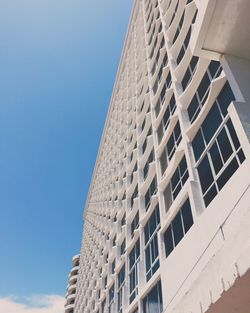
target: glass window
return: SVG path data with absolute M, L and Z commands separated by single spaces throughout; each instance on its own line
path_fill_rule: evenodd
M 182 80 L 182 85 L 183 91 L 185 90 L 187 86 L 190 82 L 192 79 L 192 78 L 194 75 L 199 58 L 195 56 L 193 56 L 187 69 Z
M 114 283 L 113 286 L 110 288 L 109 293 L 109 300 L 108 309 L 108 313 L 112 313 L 113 312 L 114 300 Z
M 179 64 L 184 56 L 185 52 L 186 51 L 190 40 L 191 32 L 191 25 L 188 31 L 182 46 L 180 51 L 177 57 L 177 61 L 176 59 L 177 64 Z
M 240 146 L 240 143 L 231 120 L 226 112 L 229 105 L 234 98 L 232 91 L 228 83 L 226 83 L 201 126 L 192 143 L 193 150 L 196 162 L 196 166 L 200 180 L 201 190 L 203 195 L 205 206 L 208 206 L 209 204 L 223 187 L 237 169 L 241 163 L 245 160 L 245 156 Z
M 140 243 L 139 239 L 138 239 L 134 247 L 130 253 L 129 256 L 129 303 L 131 303 L 135 298 L 138 294 L 138 269 L 140 254 Z
M 126 243 L 125 239 L 124 239 L 121 245 L 120 250 L 120 255 L 123 255 L 125 253 L 125 249 Z
M 156 271 L 159 267 L 158 243 L 157 234 L 158 230 L 160 226 L 160 219 L 159 206 L 157 205 L 154 211 L 151 215 L 149 219 L 144 228 L 145 244 L 145 249 L 146 271 L 146 280 L 148 281 Z
M 176 104 L 174 95 L 173 94 L 166 109 L 165 113 L 164 113 L 162 121 L 159 126 L 157 130 L 158 140 L 159 145 L 163 137 L 164 133 L 168 126 L 170 122 L 170 119 L 173 115 L 176 109 Z
M 192 99 L 188 108 L 188 112 L 191 123 L 196 119 L 198 115 L 206 101 L 208 96 L 212 80 L 216 78 L 220 75 L 222 71 L 222 67 L 219 61 L 216 61 L 212 60 L 209 65 L 197 89 L 197 91 Z
M 118 275 L 117 284 L 117 298 L 118 313 L 122 313 L 123 311 L 123 291 L 125 284 L 125 264 L 120 271 Z
M 169 226 L 164 234 L 164 240 L 166 257 L 167 255 L 168 257 L 173 250 L 178 244 L 191 227 L 193 224 L 193 220 L 191 208 L 190 204 L 189 199 L 187 199 Z
M 157 183 L 156 176 L 155 176 L 152 181 L 145 195 L 145 207 L 146 211 L 147 211 L 150 205 L 151 201 L 151 197 L 157 193 Z
M 148 294 L 143 300 L 143 313 L 162 313 L 163 311 L 162 291 L 161 285 L 161 281 L 159 281 L 151 290 Z
M 178 195 L 182 188 L 186 182 L 189 176 L 187 166 L 186 160 L 185 156 L 184 156 L 178 166 L 171 178 L 170 182 L 166 188 L 165 188 L 164 192 L 165 210 L 168 211 L 174 200 Z
M 139 227 L 139 212 L 137 212 L 131 224 L 131 238 L 135 237 L 134 236 L 134 234 L 135 230 Z
M 179 122 L 178 121 L 168 141 L 164 150 L 163 151 L 161 156 L 160 157 L 160 161 L 161 165 L 162 175 L 166 169 L 167 165 L 171 160 L 182 138 Z

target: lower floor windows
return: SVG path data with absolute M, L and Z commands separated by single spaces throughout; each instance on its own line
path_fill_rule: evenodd
M 193 220 L 191 208 L 190 203 L 188 198 L 174 218 L 164 234 L 164 240 L 166 257 L 170 255 L 170 254 L 182 239 L 184 236 L 188 231 L 193 224 Z
M 148 281 L 157 270 L 159 267 L 159 259 L 158 242 L 157 233 L 160 226 L 160 218 L 159 207 L 157 204 L 157 206 L 152 214 L 149 219 L 144 228 L 145 242 L 145 250 L 146 272 L 146 280 Z
M 178 166 L 171 178 L 170 182 L 164 191 L 165 210 L 168 211 L 172 203 L 175 199 L 179 193 L 186 182 L 189 176 L 186 159 L 185 156 L 184 156 Z
M 123 311 L 123 291 L 125 283 L 125 266 L 123 266 L 118 275 L 117 286 L 117 307 L 118 313 L 122 313 Z
M 133 303 L 132 302 L 138 294 L 138 267 L 140 256 L 140 240 L 138 239 L 134 247 L 130 253 L 129 256 L 129 303 Z
M 151 200 L 152 196 L 156 194 L 157 192 L 157 181 L 156 176 L 155 176 L 152 181 L 145 195 L 145 207 L 146 211 L 147 211 L 151 203 Z
M 143 300 L 143 313 L 162 313 L 163 311 L 162 291 L 161 285 L 161 281 L 159 281 L 148 294 Z
M 206 153 L 198 164 L 197 167 L 199 177 L 204 201 L 207 207 L 217 194 L 219 192 L 245 159 L 245 156 L 240 146 L 239 145 L 239 141 L 232 124 L 231 119 L 229 119 L 219 133 L 210 146 Z
M 234 97 L 228 83 L 226 83 L 194 138 L 192 144 L 197 169 L 200 181 L 201 189 L 205 205 L 207 207 L 214 198 L 246 158 L 240 146 L 240 143 L 231 120 L 228 115 L 227 109 Z
M 109 293 L 109 302 L 108 309 L 108 313 L 112 313 L 113 312 L 114 300 L 114 285 L 110 288 Z
M 182 138 L 180 126 L 179 121 L 178 121 L 174 128 L 173 132 L 172 133 L 169 138 L 165 148 L 162 153 L 160 157 L 161 171 L 162 175 L 164 173 L 166 169 L 168 164 L 171 160 Z

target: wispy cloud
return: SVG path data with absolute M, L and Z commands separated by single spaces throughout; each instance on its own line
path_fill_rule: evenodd
M 39 295 L 30 297 L 20 298 L 12 296 L 0 298 L 0 313 L 63 313 L 64 311 L 65 298 L 61 296 L 57 295 Z

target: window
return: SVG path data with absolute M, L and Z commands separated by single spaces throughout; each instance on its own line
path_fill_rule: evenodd
M 138 294 L 138 268 L 140 256 L 140 243 L 139 239 L 138 239 L 134 247 L 130 253 L 129 256 L 129 303 L 131 303 L 135 298 Z
M 182 85 L 183 91 L 185 90 L 187 86 L 190 82 L 191 81 L 196 69 L 196 68 L 199 58 L 195 56 L 193 56 L 190 62 L 186 71 L 182 80 Z
M 166 188 L 164 192 L 165 207 L 166 211 L 168 211 L 172 203 L 175 199 L 181 190 L 187 180 L 189 176 L 187 166 L 186 160 L 185 156 L 184 156 L 178 166 L 170 180 L 169 184 Z
M 223 187 L 245 159 L 245 156 L 243 152 L 232 122 L 227 113 L 227 109 L 229 105 L 234 98 L 232 91 L 228 83 L 226 83 L 201 126 L 192 142 L 193 151 L 196 162 L 196 166 L 200 181 L 201 189 L 205 205 L 208 206 L 209 204 Z
M 163 311 L 162 291 L 161 285 L 161 281 L 159 281 L 148 294 L 143 300 L 143 313 L 162 313 Z
M 176 149 L 181 141 L 182 137 L 180 127 L 179 121 L 178 121 L 167 143 L 165 148 L 160 157 L 161 170 L 162 174 L 164 173 L 167 167 L 167 165 L 171 160 L 176 150 Z
M 147 211 L 150 205 L 151 201 L 151 197 L 157 193 L 157 183 L 156 176 L 155 176 L 152 181 L 145 195 L 145 207 L 146 211 Z
M 105 298 L 102 303 L 101 306 L 101 313 L 105 313 L 106 302 L 106 298 Z
M 138 228 L 139 224 L 139 212 L 137 212 L 137 213 L 133 220 L 131 224 L 131 238 L 135 237 L 134 236 L 134 233 L 137 228 Z
M 152 134 L 152 127 L 150 127 L 148 131 L 147 135 L 144 142 L 142 146 L 142 153 L 144 154 L 147 147 L 147 143 L 148 137 L 149 136 Z
M 103 285 L 105 286 L 103 286 L 105 290 L 107 286 L 107 276 L 105 276 L 105 278 L 103 280 Z
M 153 89 L 153 94 L 155 95 L 161 82 L 161 77 L 163 69 L 163 67 L 161 67 L 161 71 L 159 71 L 158 76 L 154 84 Z M 169 72 L 162 88 L 162 90 L 166 90 L 165 91 L 169 88 L 170 88 L 172 82 L 171 73 Z
M 177 64 L 179 64 L 184 56 L 184 55 L 186 51 L 190 40 L 191 32 L 191 25 L 184 40 L 183 44 L 179 53 L 177 57 Z
M 114 259 L 113 263 L 112 261 L 111 270 L 111 274 L 114 274 L 115 272 L 115 268 L 116 260 Z
M 170 27 L 170 26 L 172 23 L 175 17 L 179 4 L 179 0 L 178 0 L 174 10 L 174 12 L 171 19 L 170 23 L 168 27 Z
M 191 208 L 190 203 L 188 198 L 183 205 L 180 210 L 172 221 L 170 225 L 164 234 L 164 238 L 165 250 L 166 257 L 168 257 L 173 250 L 178 244 L 191 227 L 193 224 L 193 220 Z
M 131 197 L 131 208 L 132 210 L 133 206 L 135 200 L 138 196 L 138 185 L 136 185 L 136 186 L 133 193 Z
M 172 44 L 174 44 L 179 35 L 180 32 L 183 24 L 185 12 L 185 9 L 181 17 L 180 22 L 178 26 L 172 42 Z
M 123 311 L 123 291 L 125 283 L 125 266 L 123 266 L 118 275 L 117 284 L 117 297 L 118 313 L 122 313 Z
M 126 243 L 125 239 L 124 239 L 120 247 L 120 255 L 123 255 L 125 253 L 125 249 Z
M 124 213 L 124 214 L 121 221 L 121 226 L 124 226 L 126 223 L 126 213 Z
M 160 124 L 157 130 L 158 143 L 159 145 L 163 137 L 164 133 L 168 126 L 170 122 L 170 119 L 173 115 L 176 109 L 176 104 L 174 95 L 172 95 L 172 96 L 169 103 L 163 116 L 162 122 Z
M 211 61 L 206 72 L 205 73 L 200 83 L 194 96 L 191 101 L 187 111 L 190 119 L 191 123 L 196 119 L 198 115 L 206 101 L 208 96 L 211 84 L 211 81 L 216 78 L 221 74 L 222 69 L 221 65 L 219 61 Z
M 144 180 L 146 180 L 148 173 L 150 164 L 154 161 L 155 157 L 154 158 L 154 153 L 153 148 L 146 163 L 143 170 L 144 176 Z
M 112 313 L 113 312 L 114 300 L 114 283 L 113 286 L 110 288 L 109 293 L 109 302 L 108 309 L 108 313 Z
M 112 241 L 112 246 L 115 246 L 116 244 L 116 235 L 115 235 Z
M 157 233 L 160 226 L 160 218 L 159 207 L 157 204 L 157 206 L 152 214 L 149 219 L 144 228 L 145 244 L 145 250 L 146 272 L 146 280 L 148 281 L 156 271 L 159 267 L 159 259 L 158 244 Z

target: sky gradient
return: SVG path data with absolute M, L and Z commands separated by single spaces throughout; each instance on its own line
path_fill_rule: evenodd
M 70 268 L 71 256 L 79 252 L 82 232 L 82 211 L 88 190 L 116 73 L 132 6 L 132 0 L 107 0 L 103 1 L 91 0 L 2 0 L 0 6 L 0 162 L 0 253 L 1 257 L 0 276 L 0 298 L 12 295 L 16 297 L 29 297 L 35 295 L 65 295 L 67 275 Z

